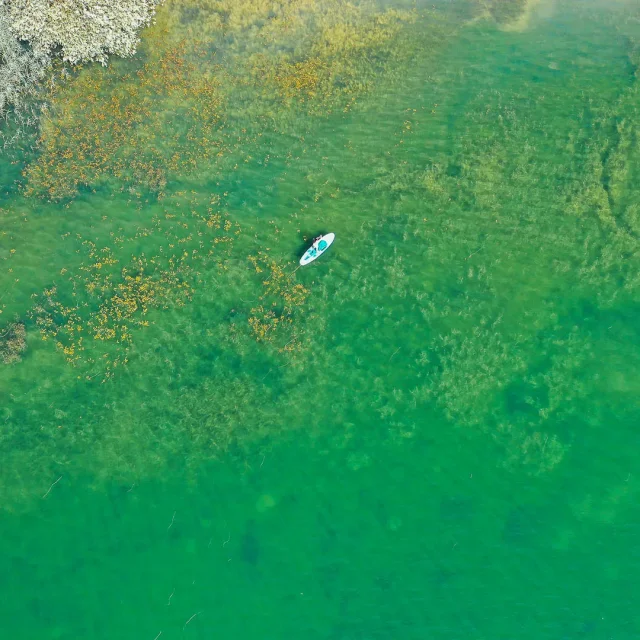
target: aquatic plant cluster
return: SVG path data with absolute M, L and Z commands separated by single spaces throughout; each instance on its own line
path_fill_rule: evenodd
M 53 97 L 55 107 L 42 124 L 39 160 L 26 169 L 27 195 L 37 195 L 56 200 L 74 197 L 80 185 L 97 185 L 114 178 L 135 189 L 139 188 L 162 197 L 169 176 L 195 169 L 199 160 L 207 162 L 225 153 L 227 146 L 221 132 L 224 124 L 223 99 L 219 80 L 210 73 L 203 74 L 185 56 L 186 43 L 166 48 L 156 46 L 152 39 L 145 63 L 133 72 L 113 65 L 105 70 L 93 68 L 70 80 L 64 90 L 65 100 L 57 102 Z
M 541 69 L 548 91 L 467 69 L 464 74 L 438 65 L 453 35 L 462 29 L 437 13 L 383 8 L 371 2 L 167 1 L 145 35 L 139 58 L 85 67 L 51 92 L 52 107 L 43 123 L 38 154 L 24 166 L 22 189 L 5 216 L 11 242 L 39 224 L 55 239 L 45 258 L 12 255 L 3 263 L 6 288 L 27 298 L 5 315 L 25 325 L 29 348 L 20 364 L 2 370 L 33 404 L 32 433 L 58 444 L 56 460 L 68 461 L 82 449 L 84 469 L 98 477 L 134 481 L 138 474 L 161 471 L 179 452 L 188 466 L 301 425 L 312 435 L 326 429 L 326 420 L 305 413 L 310 394 L 331 405 L 334 445 L 347 447 L 353 438 L 384 437 L 397 444 L 428 432 L 432 414 L 449 427 L 462 426 L 499 445 L 499 463 L 535 474 L 550 473 L 567 457 L 577 436 L 567 425 L 578 419 L 597 424 L 609 383 L 597 369 L 599 359 L 613 367 L 611 333 L 598 334 L 581 316 L 611 317 L 610 327 L 638 290 L 636 239 L 640 208 L 631 188 L 637 156 L 637 54 L 630 48 L 623 91 L 601 95 L 589 66 L 564 76 L 553 58 Z M 21 399 L 8 406 L 1 446 L 42 482 L 59 467 L 42 464 L 46 443 L 26 449 Z M 329 227 L 337 231 L 341 250 L 297 272 L 293 246 L 301 250 L 311 231 Z M 35 394 L 22 385 L 20 375 L 38 362 L 47 373 Z M 78 427 L 87 409 L 64 399 L 79 396 L 92 408 L 93 428 Z M 484 26 L 478 27 L 499 50 L 506 33 Z M 552 127 L 564 134 L 552 142 L 546 132 Z M 52 404 L 66 419 L 49 416 Z M 588 420 L 581 408 L 595 403 Z M 598 307 L 583 313 L 583 300 Z M 58 374 L 68 391 L 58 393 Z
M 373 2 L 349 3 L 302 0 L 293 4 L 217 0 L 197 3 L 169 2 L 159 15 L 157 23 L 146 35 L 141 65 L 113 65 L 106 70 L 88 69 L 66 83 L 63 102 L 55 89 L 49 100 L 56 106 L 42 123 L 39 159 L 26 169 L 27 194 L 56 199 L 72 198 L 79 186 L 94 186 L 114 177 L 134 187 L 146 189 L 161 197 L 170 176 L 185 175 L 230 155 L 231 150 L 249 148 L 267 129 L 284 102 L 293 101 L 314 114 L 349 109 L 385 72 L 409 58 L 411 40 L 405 29 L 417 19 L 415 13 L 395 10 L 377 11 Z M 241 116 L 250 119 L 257 134 L 250 135 L 245 128 L 231 137 L 228 133 L 229 122 Z M 211 50 L 211 41 L 227 41 L 224 65 L 217 63 L 217 53 Z M 260 52 L 253 52 L 248 43 L 259 33 Z M 249 83 L 251 95 L 246 103 L 238 101 Z M 176 25 L 186 20 L 186 30 L 176 29 Z M 229 102 L 234 102 L 233 112 L 228 109 Z M 294 54 L 285 53 L 295 45 Z M 190 37 L 176 37 L 184 32 Z
M 152 226 L 141 231 L 131 239 L 115 238 L 114 247 L 98 247 L 94 242 L 77 237 L 69 240 L 81 243 L 84 259 L 75 273 L 62 269 L 67 284 L 62 292 L 55 285 L 33 296 L 34 301 L 29 313 L 44 340 L 53 342 L 69 363 L 89 380 L 100 374 L 103 382 L 112 377 L 117 367 L 127 365 L 137 330 L 152 323 L 149 317 L 151 311 L 180 308 L 192 299 L 199 268 L 212 262 L 220 269 L 225 269 L 224 260 L 228 257 L 233 241 L 240 233 L 239 225 L 233 225 L 215 205 L 220 205 L 220 198 L 213 198 L 204 214 L 196 196 L 188 199 L 190 210 L 185 217 L 165 212 L 165 221 L 155 218 Z M 152 254 L 127 255 L 126 250 L 131 243 L 141 238 L 150 239 L 155 236 L 165 241 L 154 247 Z M 174 204 L 187 194 L 174 194 Z
M 5 364 L 14 364 L 18 362 L 22 359 L 22 354 L 26 349 L 26 332 L 25 325 L 20 322 L 12 322 L 5 326 L 0 335 L 0 359 Z
M 190 275 L 188 269 L 183 263 L 184 256 L 169 259 L 167 268 L 163 268 L 155 258 L 135 257 L 120 271 L 116 283 L 104 267 L 118 263 L 107 248 L 99 252 L 93 250 L 89 258 L 97 260 L 83 269 L 94 272 L 85 285 L 87 293 L 96 297 L 96 309 L 87 310 L 90 304 L 66 306 L 57 298 L 56 288 L 45 290 L 42 296 L 36 300 L 32 314 L 44 340 L 52 339 L 63 354 L 68 362 L 75 365 L 83 356 L 85 335 L 91 340 L 104 342 L 113 341 L 124 348 L 106 364 L 107 378 L 113 375 L 113 369 L 120 364 L 127 365 L 128 359 L 125 355 L 132 340 L 132 333 L 136 328 L 148 326 L 147 314 L 150 309 L 180 307 L 190 299 L 191 289 L 185 279 Z M 93 364 L 96 360 L 89 356 L 86 364 Z M 109 354 L 103 354 L 102 358 L 108 358 Z
M 315 318 L 307 306 L 312 287 L 301 283 L 285 256 L 257 248 L 240 230 L 225 201 L 242 169 L 271 171 L 270 155 L 260 151 L 266 140 L 277 161 L 295 165 L 309 144 L 298 134 L 296 146 L 289 144 L 298 114 L 339 112 L 396 75 L 413 52 L 417 34 L 402 38 L 402 28 L 411 28 L 416 16 L 377 9 L 372 2 L 350 3 L 303 0 L 297 3 L 221 2 L 167 2 L 145 35 L 140 57 L 103 67 L 88 65 L 47 91 L 51 107 L 41 125 L 38 154 L 24 169 L 22 195 L 66 216 L 72 227 L 86 217 L 85 198 L 98 198 L 111 211 L 80 233 L 62 233 L 51 253 L 53 264 L 30 305 L 19 312 L 27 331 L 46 339 L 30 351 L 32 361 L 45 359 L 47 371 L 59 358 L 67 363 L 66 384 L 79 385 L 98 402 L 90 429 L 66 427 L 82 419 L 86 409 L 58 399 L 53 417 L 45 404 L 33 408 L 45 434 L 59 447 L 55 460 L 68 460 L 79 447 L 86 452 L 85 469 L 100 478 L 158 471 L 180 450 L 193 462 L 219 454 L 232 445 L 247 446 L 258 438 L 287 429 L 266 385 L 297 374 L 296 355 L 308 345 L 305 323 Z M 104 414 L 102 394 L 124 394 L 119 381 L 128 379 L 132 367 L 142 367 L 150 378 L 172 377 L 166 392 L 188 376 L 183 369 L 196 353 L 208 350 L 231 362 L 241 357 L 243 373 L 229 377 L 214 368 L 202 383 L 182 391 L 175 412 L 164 409 L 159 422 L 157 399 L 138 409 L 135 425 L 125 417 L 116 421 Z M 318 94 L 314 96 L 302 85 L 274 91 L 275 77 L 265 78 L 251 72 L 267 50 L 272 70 L 313 58 L 320 60 Z M 40 446 L 24 449 L 10 408 L 0 442 L 22 467 L 39 469 L 27 483 L 36 483 L 53 463 L 42 465 Z M 314 205 L 337 199 L 341 191 L 335 180 L 312 185 Z M 164 423 L 164 437 L 154 453 L 144 450 L 152 429 Z M 251 370 L 267 357 L 280 362 L 256 379 Z M 185 326 L 205 308 L 215 315 L 200 328 Z M 281 57 L 291 38 L 292 24 L 300 47 L 294 57 Z M 49 374 L 45 374 L 37 394 L 49 395 Z M 348 92 L 335 69 L 349 69 Z M 247 414 L 260 414 L 260 424 L 248 429 Z M 240 287 L 247 287 L 247 303 L 237 300 Z M 247 266 L 247 256 L 253 256 L 255 280 Z M 322 45 L 317 24 L 330 39 Z M 341 33 L 350 37 L 341 50 Z M 169 318 L 173 329 L 162 329 Z M 18 286 L 11 272 L 10 287 Z
M 292 273 L 287 273 L 281 264 L 264 252 L 260 252 L 256 255 L 248 257 L 257 274 L 264 273 L 262 284 L 265 290 L 259 297 L 261 304 L 250 309 L 249 324 L 257 340 L 261 342 L 272 342 L 278 336 L 285 335 L 286 342 L 279 350 L 283 352 L 291 352 L 301 348 L 301 333 L 294 321 L 301 314 L 310 291 L 300 283 L 296 283 L 292 278 Z
M 531 0 L 475 0 L 480 8 L 487 10 L 493 19 L 500 24 L 508 24 L 517 21 L 526 9 Z
M 395 306 L 404 296 L 412 300 L 406 315 L 417 310 L 437 337 L 421 357 L 413 397 L 438 404 L 453 423 L 485 429 L 505 450 L 505 463 L 523 465 L 538 474 L 554 470 L 581 435 L 566 428 L 581 416 L 591 426 L 597 425 L 605 408 L 592 409 L 588 419 L 584 417 L 584 405 L 619 382 L 601 380 L 617 340 L 605 331 L 598 334 L 597 323 L 611 317 L 610 331 L 619 326 L 621 309 L 632 308 L 639 292 L 638 199 L 631 180 L 640 158 L 631 140 L 639 129 L 637 35 L 629 44 L 626 63 L 632 71 L 613 96 L 593 93 L 580 100 L 579 83 L 560 88 L 554 63 L 550 63 L 547 93 L 533 97 L 528 86 L 507 95 L 498 90 L 485 90 L 468 102 L 459 136 L 445 154 L 434 154 L 427 169 L 410 159 L 394 162 L 371 183 L 372 197 L 383 198 L 390 192 L 397 201 L 393 206 L 402 212 L 402 200 L 432 201 L 434 213 L 420 220 L 398 214 L 391 223 L 404 247 L 418 240 L 428 247 L 429 265 L 452 272 L 450 285 L 426 291 L 408 277 L 394 283 Z M 537 132 L 551 128 L 566 132 L 562 142 L 549 147 Z M 561 303 L 552 293 L 562 281 L 576 296 Z M 528 269 L 511 273 L 507 264 L 526 264 Z M 579 116 L 568 118 L 567 102 Z M 585 301 L 598 301 L 593 309 Z M 468 211 L 483 212 L 469 217 Z
M 349 110 L 358 97 L 370 90 L 390 66 L 406 62 L 411 53 L 410 47 L 399 47 L 397 40 L 401 35 L 409 41 L 407 27 L 415 23 L 417 16 L 416 11 L 402 11 L 390 8 L 383 12 L 377 11 L 369 4 L 350 5 L 346 11 L 335 3 L 330 3 L 325 12 L 319 12 L 316 3 L 309 15 L 302 11 L 287 23 L 288 33 L 281 39 L 283 44 L 300 41 L 302 33 L 308 34 L 305 47 L 281 47 L 273 54 L 257 54 L 252 57 L 253 68 L 251 72 L 265 83 L 264 89 L 268 91 L 272 87 L 285 103 L 294 102 L 311 113 L 330 113 L 333 109 Z M 314 29 L 310 31 L 308 23 L 313 19 Z

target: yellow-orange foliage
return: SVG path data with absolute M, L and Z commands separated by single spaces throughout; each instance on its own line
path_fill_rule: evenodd
M 294 320 L 303 310 L 304 305 L 310 292 L 302 284 L 294 283 L 278 262 L 263 252 L 259 252 L 256 256 L 250 256 L 249 260 L 254 266 L 256 273 L 266 273 L 266 279 L 262 280 L 263 292 L 260 298 L 261 304 L 252 308 L 250 312 L 249 324 L 255 338 L 260 342 L 271 342 L 278 336 L 283 335 L 289 340 L 279 351 L 293 351 L 301 347 L 300 339 L 301 333 L 294 324 Z
M 219 83 L 211 74 L 202 73 L 187 57 L 187 44 L 182 42 L 163 51 L 136 70 L 127 70 L 126 63 L 115 64 L 108 68 L 94 67 L 83 70 L 54 96 L 54 110 L 43 122 L 40 140 L 41 154 L 38 160 L 26 169 L 27 195 L 40 195 L 51 199 L 72 198 L 80 185 L 94 185 L 111 175 L 126 184 L 141 185 L 162 195 L 168 178 L 172 172 L 187 172 L 197 166 L 199 160 L 223 153 L 224 146 L 219 132 L 222 118 L 222 96 Z

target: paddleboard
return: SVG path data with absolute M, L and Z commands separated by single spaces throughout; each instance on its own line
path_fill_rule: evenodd
M 317 248 L 311 247 L 307 250 L 300 260 L 300 265 L 302 266 L 306 265 L 315 260 L 323 254 L 333 242 L 335 238 L 335 233 L 330 233 L 321 237 L 317 244 Z

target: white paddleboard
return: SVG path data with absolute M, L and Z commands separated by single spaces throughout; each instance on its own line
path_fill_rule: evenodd
M 335 233 L 330 233 L 321 237 L 317 243 L 316 247 L 312 246 L 305 253 L 300 260 L 300 265 L 302 266 L 306 265 L 315 260 L 323 254 L 333 242 L 335 238 Z

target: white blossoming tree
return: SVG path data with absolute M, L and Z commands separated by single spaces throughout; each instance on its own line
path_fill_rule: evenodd
M 85 61 L 98 61 L 105 65 L 109 55 L 130 56 L 134 54 L 139 41 L 139 31 L 151 22 L 157 6 L 163 0 L 0 0 L 0 124 L 10 116 L 14 122 L 10 135 L 6 127 L 0 126 L 0 138 L 5 144 L 19 137 L 21 129 L 37 122 L 39 109 L 38 100 L 33 100 L 42 81 L 51 67 L 51 59 L 57 54 L 70 65 Z
M 18 39 L 28 42 L 35 53 L 49 53 L 59 48 L 61 56 L 64 60 L 73 64 L 87 60 L 96 60 L 105 64 L 109 53 L 121 56 L 130 56 L 134 54 L 139 40 L 139 31 L 151 21 L 160 0 L 0 0 L 0 4 L 4 4 L 12 31 Z

